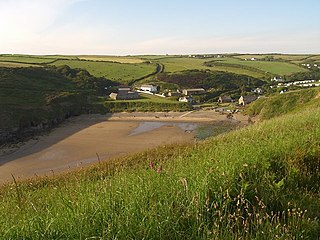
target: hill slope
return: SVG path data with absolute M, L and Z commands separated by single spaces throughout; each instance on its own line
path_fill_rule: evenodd
M 296 113 L 286 115 L 204 141 L 195 145 L 169 146 L 106 163 L 102 163 L 92 168 L 60 177 L 22 183 L 6 187 L 1 189 L 0 207 L 2 215 L 0 219 L 0 235 L 5 239 L 83 239 L 87 238 L 118 239 L 273 239 L 317 239 L 320 235 L 319 217 L 320 201 L 319 193 L 320 187 L 320 111 L 318 107 L 312 111 L 306 108 Z M 320 99 L 312 99 L 319 103 Z
M 260 120 L 270 119 L 274 117 L 282 115 L 291 112 L 296 112 L 300 111 L 304 109 L 309 109 L 309 111 L 313 111 L 317 110 L 320 106 L 320 102 L 318 101 L 319 95 L 319 88 L 311 88 L 313 89 L 308 89 L 293 91 L 288 92 L 284 94 L 276 94 L 266 98 L 259 99 L 248 106 L 246 110 L 249 115 L 254 116 L 259 115 Z
M 55 68 L 56 67 L 45 68 L 0 68 L 0 105 L 1 109 L 0 114 L 0 144 L 5 143 L 7 140 L 18 139 L 25 135 L 29 135 L 36 131 L 50 127 L 60 122 L 68 116 L 77 115 L 84 111 L 90 97 L 100 94 L 106 85 L 115 85 L 116 83 L 103 78 L 96 78 L 92 76 L 84 70 L 73 70 L 66 66 Z

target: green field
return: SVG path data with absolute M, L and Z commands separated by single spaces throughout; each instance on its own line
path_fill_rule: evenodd
M 178 111 L 186 111 L 191 109 L 190 104 L 178 102 L 176 98 L 165 98 L 153 95 L 143 93 L 139 93 L 140 95 L 140 99 L 132 100 L 109 100 L 104 103 L 104 108 L 105 106 L 107 112 L 117 112 L 126 111 L 133 112 L 137 111 L 146 112 L 155 112 Z
M 296 61 L 300 61 L 310 57 L 311 55 L 298 54 L 298 55 L 280 54 L 250 54 L 246 55 L 234 55 L 235 58 L 239 58 L 244 60 L 245 59 L 252 59 L 250 58 L 262 59 L 268 56 L 268 57 L 272 57 L 276 60 L 283 59 L 281 60 Z
M 163 63 L 164 67 L 164 72 L 172 73 L 187 70 L 195 70 L 193 69 L 202 70 L 221 71 L 230 72 L 238 74 L 242 74 L 254 77 L 256 77 L 260 78 L 265 76 L 265 74 L 254 71 L 252 71 L 245 69 L 239 67 L 229 66 L 227 64 L 223 66 L 215 66 L 213 67 L 205 66 L 204 63 L 214 59 L 205 59 L 189 58 L 186 57 L 182 58 L 168 58 L 157 60 L 157 62 Z
M 167 103 L 177 102 L 176 101 L 176 99 L 166 98 L 153 95 L 143 93 L 139 93 L 141 97 L 141 99 L 137 100 L 134 101 L 152 102 Z
M 123 56 L 106 56 L 100 55 L 102 56 L 96 55 L 97 56 L 87 55 L 76 56 L 82 60 L 100 61 L 118 62 L 121 63 L 142 63 L 146 60 L 143 60 L 137 57 Z
M 317 56 L 313 56 L 307 59 L 307 60 L 311 60 L 316 62 L 320 62 L 320 57 L 318 54 Z
M 47 58 L 40 56 L 19 55 L 0 55 L 0 61 L 5 62 L 13 62 L 22 63 L 39 64 L 43 64 L 52 62 L 56 58 Z
M 79 68 L 86 69 L 91 74 L 97 77 L 104 77 L 108 79 L 122 83 L 128 83 L 136 79 L 141 78 L 149 74 L 153 73 L 157 69 L 155 64 L 140 63 L 140 64 L 119 63 L 111 62 L 102 62 L 71 60 L 58 60 L 52 64 L 56 66 L 67 65 L 73 68 Z
M 14 68 L 25 67 L 38 67 L 41 65 L 33 64 L 24 63 L 10 62 L 1 62 L 0 60 L 0 67 Z
M 320 182 L 319 166 L 320 162 L 320 114 L 319 107 L 307 105 L 298 112 L 281 116 L 191 145 L 166 146 L 131 156 L 100 163 L 92 167 L 60 176 L 22 182 L 2 187 L 0 191 L 0 207 L 2 215 L 0 219 L 0 234 L 3 239 L 230 239 L 318 239 L 320 232 L 320 200 L 319 196 Z M 319 103 L 319 97 L 311 101 Z
M 74 56 L 54 55 L 35 56 L 29 55 L 0 55 L 0 66 L 15 67 L 17 63 L 39 65 L 52 64 L 57 66 L 64 65 L 68 65 L 73 68 L 82 68 L 87 70 L 96 77 L 105 77 L 123 83 L 129 83 L 154 72 L 156 67 L 155 64 L 159 63 L 164 65 L 164 71 L 170 73 L 178 72 L 186 70 L 201 70 L 222 71 L 245 75 L 257 78 L 262 78 L 267 79 L 274 75 L 289 75 L 294 73 L 307 71 L 306 69 L 299 66 L 301 63 L 308 60 L 313 61 L 320 61 L 319 55 L 297 55 L 275 54 L 230 55 L 225 58 L 207 58 L 203 59 L 197 58 L 191 58 L 187 56 L 175 55 L 148 55 L 126 56 L 85 55 Z M 253 57 L 261 59 L 267 57 L 272 57 L 277 61 L 244 61 L 243 59 Z M 207 62 L 215 63 L 210 66 L 204 64 Z M 22 68 L 28 65 L 21 65 Z
M 240 60 L 236 58 L 205 58 L 207 59 L 189 58 L 185 57 L 183 58 L 168 58 L 162 59 L 157 61 L 161 63 L 165 66 L 165 72 L 175 72 L 187 70 L 196 69 L 203 70 L 208 69 L 212 71 L 223 71 L 246 75 L 258 78 L 268 77 L 272 75 L 289 75 L 298 72 L 302 72 L 306 70 L 296 65 L 290 63 L 284 62 L 278 62 L 256 61 L 248 61 Z M 219 63 L 214 66 L 208 66 L 204 65 L 205 62 L 209 62 L 212 61 Z
M 234 65 L 245 66 L 258 69 L 258 70 L 263 71 L 266 73 L 268 73 L 276 75 L 289 75 L 294 73 L 306 71 L 305 69 L 294 64 L 289 63 L 285 62 L 281 62 L 271 61 L 273 62 L 265 61 L 246 61 L 233 58 L 222 58 L 224 59 L 219 59 L 218 62 L 226 64 L 230 64 Z

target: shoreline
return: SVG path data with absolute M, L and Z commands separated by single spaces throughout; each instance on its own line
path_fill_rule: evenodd
M 114 158 L 129 155 L 164 145 L 190 142 L 194 142 L 194 124 L 198 125 L 224 121 L 229 121 L 226 116 L 212 111 L 189 111 L 191 112 L 147 113 L 140 112 L 128 113 L 120 113 L 101 115 L 84 115 L 70 118 L 59 126 L 48 133 L 26 142 L 17 144 L 13 151 L 5 154 L 6 149 L 1 149 L 0 158 L 0 185 L 5 183 L 12 182 L 12 173 L 17 180 L 23 180 L 37 176 L 46 176 L 76 169 L 93 163 L 98 162 L 97 155 L 104 161 Z M 233 119 L 240 125 L 245 125 L 245 117 Z

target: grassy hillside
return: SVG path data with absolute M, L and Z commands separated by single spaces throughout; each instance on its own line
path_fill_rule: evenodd
M 68 60 L 58 60 L 52 64 L 56 66 L 67 65 L 73 68 L 79 68 L 87 70 L 91 74 L 97 77 L 104 77 L 116 81 L 123 83 L 128 83 L 145 76 L 155 72 L 156 70 L 156 64 L 140 63 L 133 64 L 125 63 L 110 62 L 96 61 L 90 61 Z
M 123 56 L 108 56 L 98 55 L 94 56 L 90 55 L 82 55 L 77 57 L 82 60 L 100 61 L 105 61 L 123 63 L 143 63 L 144 61 L 144 60 L 137 57 Z
M 0 220 L 0 234 L 3 239 L 318 239 L 320 235 L 320 199 L 319 195 L 320 185 L 320 113 L 319 108 L 310 110 L 307 106 L 297 113 L 286 115 L 204 141 L 195 145 L 171 146 L 162 147 L 151 151 L 97 165 L 77 173 L 66 174 L 65 176 L 15 184 L 2 188 L 0 194 L 0 207 L 2 216 Z M 319 103 L 320 99 L 313 99 Z
M 203 88 L 208 89 L 212 88 L 216 90 L 230 90 L 239 89 L 243 86 L 247 85 L 252 88 L 254 87 L 258 87 L 264 84 L 265 82 L 258 79 L 248 77 L 248 76 L 222 72 L 200 71 L 194 70 L 185 71 L 179 72 L 172 74 L 161 74 L 158 76 L 158 80 L 179 85 L 182 88 Z
M 304 60 L 311 57 L 313 55 L 296 54 L 298 55 L 280 54 L 249 54 L 247 55 L 235 55 L 234 57 L 242 59 L 248 59 L 255 58 L 260 60 L 265 58 L 267 57 L 272 58 L 275 60 L 295 61 L 299 61 Z
M 0 66 L 15 67 L 18 63 L 22 67 L 28 66 L 28 64 L 41 66 L 51 64 L 56 66 L 67 65 L 73 68 L 81 68 L 86 70 L 96 77 L 104 77 L 126 84 L 156 72 L 157 63 L 164 66 L 164 72 L 173 73 L 189 70 L 201 70 L 220 71 L 248 76 L 261 79 L 269 79 L 275 75 L 289 75 L 301 72 L 308 72 L 308 68 L 302 68 L 300 63 L 316 63 L 319 59 L 319 55 L 294 55 L 272 54 L 241 55 L 226 55 L 222 58 L 211 58 L 191 57 L 180 55 L 152 55 L 130 56 L 115 56 L 93 55 L 66 56 L 60 55 L 46 55 L 42 56 L 24 55 L 17 55 L 4 54 L 0 56 Z M 244 61 L 245 58 L 251 58 L 256 57 L 259 61 Z
M 260 87 L 266 84 L 266 82 L 256 78 L 250 77 L 246 75 L 242 75 L 231 73 L 219 71 L 189 70 L 173 73 L 164 73 L 158 74 L 156 83 L 160 85 L 165 86 L 173 90 L 177 89 L 177 85 L 179 89 L 188 88 L 203 88 L 207 90 L 207 93 L 201 96 L 197 96 L 196 100 L 201 102 L 205 101 L 216 102 L 219 96 L 225 94 L 230 95 L 235 98 L 239 98 L 243 92 L 249 92 L 256 87 Z
M 222 71 L 245 75 L 257 78 L 269 78 L 274 75 L 288 75 L 293 74 L 299 72 L 303 72 L 308 71 L 301 67 L 290 62 L 292 60 L 301 59 L 308 56 L 295 56 L 279 55 L 286 59 L 281 59 L 276 57 L 277 55 L 270 55 L 278 61 L 264 61 L 263 59 L 271 56 L 267 55 L 238 55 L 234 57 L 216 58 L 206 58 L 202 59 L 198 58 L 182 57 L 176 57 L 166 58 L 154 60 L 161 63 L 165 66 L 165 72 L 172 73 L 187 70 L 194 70 L 192 69 L 203 70 L 208 69 L 212 71 Z M 243 60 L 247 57 L 256 57 L 257 59 L 261 59 L 261 61 L 247 61 Z
M 11 62 L 5 62 L 7 61 L 1 62 L 0 60 L 0 67 L 12 68 L 27 67 L 41 67 L 40 65 L 36 64 L 23 63 Z
M 285 114 L 291 112 L 296 112 L 307 108 L 311 111 L 315 111 L 316 109 L 320 107 L 319 96 L 320 98 L 319 92 L 320 94 L 319 88 L 315 88 L 311 89 L 300 90 L 294 91 L 283 94 L 276 94 L 266 98 L 259 99 L 248 106 L 246 111 L 249 115 L 254 116 L 259 115 L 259 118 L 263 120 L 268 119 Z
M 244 69 L 238 66 L 225 65 L 215 66 L 207 66 L 206 67 L 205 62 L 210 61 L 210 59 L 204 59 L 192 58 L 182 57 L 184 58 L 178 57 L 180 58 L 166 58 L 158 60 L 157 61 L 163 64 L 165 72 L 172 73 L 188 70 L 204 70 L 208 69 L 212 71 L 222 71 L 229 72 L 237 74 L 241 74 L 248 75 L 248 76 L 261 78 L 266 76 L 264 73 L 258 72 L 254 70 L 250 69 Z
M 232 66 L 243 66 L 253 68 L 263 72 L 275 75 L 288 75 L 299 72 L 302 72 L 307 71 L 301 67 L 298 66 L 291 63 L 286 62 L 270 61 L 249 61 L 241 60 L 234 58 L 224 58 L 217 60 L 213 61 L 213 63 L 218 62 L 218 63 L 229 64 Z
M 1 109 L 0 114 L 0 144 L 11 139 L 21 138 L 25 134 L 51 127 L 69 116 L 79 114 L 84 111 L 91 98 L 102 93 L 106 85 L 115 85 L 116 83 L 110 81 L 102 78 L 96 78 L 92 76 L 87 72 L 83 70 L 73 70 L 66 66 L 56 68 L 0 68 L 0 105 Z

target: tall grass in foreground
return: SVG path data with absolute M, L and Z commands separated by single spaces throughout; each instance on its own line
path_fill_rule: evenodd
M 318 239 L 320 235 L 319 219 L 320 215 L 320 199 L 319 195 L 320 179 L 320 110 L 311 113 L 307 111 L 274 119 L 207 140 L 195 145 L 168 146 L 96 166 L 88 169 L 56 178 L 20 183 L 2 188 L 0 194 L 0 235 L 2 239 Z

